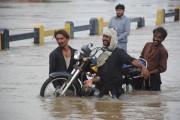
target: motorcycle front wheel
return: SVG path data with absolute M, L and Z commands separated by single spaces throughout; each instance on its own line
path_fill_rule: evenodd
M 40 96 L 45 97 L 58 97 L 66 85 L 67 83 L 67 78 L 60 77 L 56 78 L 51 78 L 51 77 L 47 79 L 43 84 L 40 91 Z M 64 94 L 63 96 L 76 96 L 80 94 L 81 90 L 79 83 L 76 81 L 74 81 L 67 90 Z

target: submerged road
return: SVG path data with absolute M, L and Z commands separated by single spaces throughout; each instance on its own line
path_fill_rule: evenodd
M 62 98 L 41 98 L 39 95 L 40 88 L 42 84 L 48 77 L 48 60 L 49 54 L 57 45 L 55 40 L 46 41 L 44 45 L 35 45 L 30 42 L 23 43 L 22 41 L 11 43 L 12 47 L 9 50 L 0 52 L 0 99 L 0 117 L 8 120 L 13 119 L 22 120 L 24 119 L 29 120 L 32 118 L 38 120 L 48 119 L 52 120 L 61 119 L 67 120 L 68 119 L 113 119 L 145 119 L 168 119 L 176 120 L 180 119 L 180 79 L 178 75 L 180 72 L 179 67 L 180 63 L 179 60 L 180 50 L 179 46 L 180 44 L 178 31 L 180 31 L 180 22 L 170 22 L 163 25 L 168 31 L 168 36 L 164 42 L 164 44 L 169 52 L 168 67 L 167 71 L 162 74 L 162 92 L 135 91 L 123 94 L 119 100 L 113 100 L 109 98 L 80 98 L 76 97 Z M 152 31 L 155 27 L 144 27 L 144 28 L 131 31 L 131 35 L 129 36 L 128 53 L 137 59 L 145 43 L 152 40 Z M 77 37 L 73 40 L 70 40 L 70 45 L 79 50 L 82 45 L 92 42 L 96 46 L 101 46 L 101 36 L 87 36 L 81 37 Z
M 0 119 L 5 120 L 65 120 L 137 120 L 143 120 L 147 119 L 156 120 L 180 120 L 180 79 L 179 75 L 180 71 L 180 59 L 179 61 L 180 53 L 180 22 L 172 22 L 174 17 L 166 19 L 166 23 L 162 25 L 167 29 L 168 35 L 166 39 L 163 43 L 169 52 L 168 64 L 168 68 L 166 72 L 162 74 L 162 91 L 158 92 L 140 91 L 133 91 L 122 95 L 119 100 L 114 100 L 108 97 L 99 98 L 89 97 L 85 97 L 81 98 L 77 97 L 53 98 L 41 98 L 39 94 L 41 86 L 48 77 L 48 67 L 49 53 L 58 46 L 52 37 L 47 37 L 44 45 L 34 45 L 32 39 L 22 41 L 10 42 L 10 50 L 4 51 L 0 51 Z M 131 33 L 129 37 L 128 49 L 128 53 L 134 57 L 138 58 L 145 43 L 152 40 L 152 31 L 155 27 L 156 15 L 157 9 L 163 8 L 167 11 L 175 8 L 175 6 L 180 5 L 180 0 L 151 0 L 147 1 L 141 0 L 136 1 L 126 0 L 127 1 L 113 0 L 51 0 L 0 0 L 0 26 L 10 30 L 10 35 L 32 31 L 35 24 L 40 23 L 44 25 L 46 29 L 53 29 L 64 26 L 65 21 L 71 20 L 77 25 L 83 25 L 89 23 L 89 19 L 92 17 L 103 17 L 106 22 L 115 14 L 114 7 L 119 2 L 125 4 L 126 8 L 125 14 L 129 17 L 145 17 L 145 27 L 140 29 L 136 29 L 136 23 L 132 24 Z M 96 46 L 101 46 L 101 36 L 89 36 L 89 31 L 75 33 L 75 39 L 70 40 L 70 45 L 79 50 L 82 45 L 92 43 Z

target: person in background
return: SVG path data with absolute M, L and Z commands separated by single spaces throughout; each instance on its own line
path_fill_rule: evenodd
M 167 67 L 168 53 L 166 49 L 163 45 L 162 43 L 165 39 L 167 35 L 167 31 L 162 27 L 158 27 L 153 30 L 153 41 L 151 42 L 147 42 L 144 47 L 143 49 L 140 57 L 146 60 L 148 64 L 147 68 L 148 68 L 150 74 L 149 79 L 145 80 L 145 88 L 146 90 L 159 91 L 161 90 L 161 78 L 160 73 L 162 73 L 166 71 Z
M 92 87 L 92 83 L 98 83 L 97 86 L 97 87 L 100 91 L 100 95 L 98 96 L 102 97 L 105 94 L 109 93 L 111 97 L 115 98 L 119 98 L 122 93 L 123 95 L 124 91 L 122 88 L 123 80 L 121 71 L 123 64 L 129 63 L 139 68 L 141 68 L 142 72 L 142 74 L 146 79 L 149 75 L 149 73 L 147 69 L 144 65 L 140 64 L 139 61 L 133 58 L 129 55 L 127 54 L 125 50 L 122 49 L 117 47 L 117 42 L 118 42 L 117 38 L 117 34 L 115 30 L 112 28 L 107 28 L 107 29 L 103 31 L 103 35 L 102 40 L 104 46 L 108 48 L 108 51 L 103 51 L 105 52 L 101 53 L 97 59 L 97 63 L 98 71 L 97 77 L 84 81 L 84 87 L 89 88 L 87 87 Z
M 130 20 L 124 15 L 125 7 L 123 4 L 118 4 L 115 8 L 116 12 L 116 16 L 112 17 L 110 20 L 108 27 L 110 28 L 114 28 L 116 30 L 118 38 L 118 45 L 117 45 L 118 47 L 124 49 L 127 53 L 127 49 L 128 37 L 130 33 Z

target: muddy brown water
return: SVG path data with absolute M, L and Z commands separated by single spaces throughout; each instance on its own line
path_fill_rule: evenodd
M 37 45 L 33 44 L 33 40 L 18 41 L 10 43 L 10 50 L 4 51 L 0 51 L 0 120 L 47 120 L 80 120 L 78 119 L 87 120 L 142 120 L 146 119 L 151 120 L 180 120 L 180 80 L 179 75 L 180 71 L 179 67 L 180 63 L 179 59 L 180 53 L 180 40 L 180 22 L 173 22 L 172 18 L 167 19 L 167 23 L 162 25 L 168 30 L 168 36 L 163 43 L 169 52 L 168 67 L 167 71 L 162 74 L 162 91 L 158 92 L 142 91 L 137 91 L 127 92 L 121 96 L 119 100 L 112 99 L 107 96 L 102 98 L 90 97 L 73 97 L 51 98 L 43 98 L 38 95 L 42 84 L 48 77 L 48 60 L 49 54 L 57 45 L 55 41 L 51 37 L 47 37 L 44 45 Z M 10 29 L 10 34 L 14 34 L 24 32 L 30 32 L 34 24 L 41 23 L 45 25 L 47 29 L 50 28 L 57 28 L 57 26 L 63 26 L 65 21 L 69 19 L 76 22 L 76 24 L 84 24 L 89 21 L 91 16 L 101 16 L 108 20 L 114 13 L 114 7 L 119 1 L 108 0 L 88 1 L 85 2 L 81 0 L 75 1 L 72 0 L 59 2 L 51 0 L 49 2 L 27 3 L 16 1 L 11 2 L 3 1 L 0 2 L 0 26 Z M 136 1 L 124 1 L 127 7 L 126 14 L 129 16 L 145 16 L 146 23 L 146 27 L 139 29 L 135 29 L 136 24 L 132 24 L 132 29 L 129 37 L 128 52 L 133 57 L 138 58 L 145 43 L 152 40 L 152 31 L 155 27 L 156 10 L 159 8 L 171 9 L 180 4 L 179 1 L 166 0 L 162 3 L 158 1 L 151 0 L 146 2 L 142 0 Z M 82 45 L 92 42 L 96 46 L 101 46 L 101 36 L 89 36 L 89 31 L 84 32 L 79 32 L 75 34 L 75 39 L 70 40 L 70 45 L 79 50 Z M 61 15 L 57 15 L 57 10 L 61 10 Z M 71 5 L 71 8 L 66 6 Z

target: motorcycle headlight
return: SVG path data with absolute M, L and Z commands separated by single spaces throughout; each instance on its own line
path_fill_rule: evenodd
M 75 51 L 74 54 L 74 58 L 75 60 L 79 60 L 80 58 L 81 53 L 79 51 Z

